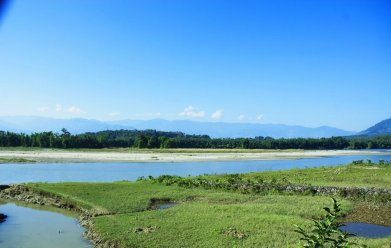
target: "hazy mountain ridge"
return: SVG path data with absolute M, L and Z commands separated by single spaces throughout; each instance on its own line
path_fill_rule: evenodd
M 132 126 L 138 129 L 157 129 L 163 131 L 181 131 L 188 134 L 206 134 L 212 137 L 232 137 L 230 138 L 241 137 L 270 136 L 274 138 L 313 137 L 320 137 L 343 136 L 355 134 L 355 133 L 331 127 L 324 126 L 315 128 L 311 128 L 299 126 L 294 126 L 279 124 L 268 124 L 246 123 L 207 122 L 203 122 L 183 120 L 177 120 L 171 121 L 160 119 L 154 119 L 156 120 L 143 121 L 135 120 L 137 121 L 129 120 L 115 121 L 110 123 L 126 126 Z
M 71 119 L 59 119 L 43 117 L 31 116 L 7 116 L 5 117 L 0 117 L 0 130 L 29 133 L 38 132 L 51 131 L 56 132 L 60 132 L 62 128 L 66 128 L 70 132 L 74 134 L 78 134 L 86 132 L 95 132 L 105 130 L 130 129 L 135 129 L 133 128 L 120 126 L 96 120 L 90 119 L 75 118 Z
M 358 133 L 358 135 L 368 136 L 372 136 L 383 135 L 391 134 L 391 118 L 384 120 L 372 126 L 365 130 Z
M 171 121 L 162 119 L 144 120 L 130 120 L 108 121 L 107 122 L 91 119 L 83 119 L 79 118 L 69 119 L 59 119 L 43 117 L 29 116 L 6 116 L 0 118 L 0 130 L 29 133 L 47 131 L 60 132 L 62 128 L 65 128 L 73 134 L 77 134 L 87 132 L 94 132 L 106 130 L 133 129 L 143 130 L 148 129 L 154 129 L 162 131 L 178 131 L 190 134 L 208 135 L 213 138 L 226 138 L 268 136 L 275 138 L 287 138 L 302 137 L 306 138 L 311 137 L 315 138 L 337 136 L 346 136 L 355 134 L 356 133 L 332 127 L 324 126 L 315 128 L 311 128 L 293 125 L 273 124 L 241 123 L 211 122 L 204 122 L 185 120 L 177 120 Z

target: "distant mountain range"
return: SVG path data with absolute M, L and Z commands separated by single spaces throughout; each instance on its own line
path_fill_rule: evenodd
M 204 122 L 185 120 L 177 120 L 171 121 L 162 119 L 144 120 L 131 120 L 109 121 L 105 122 L 91 119 L 83 119 L 79 118 L 71 119 L 59 119 L 42 117 L 20 116 L 6 116 L 0 118 L 0 130 L 29 133 L 47 131 L 60 132 L 62 128 L 66 128 L 70 133 L 77 134 L 87 132 L 94 132 L 106 130 L 116 130 L 123 129 L 134 130 L 155 129 L 161 131 L 179 131 L 187 134 L 208 135 L 214 138 L 226 138 L 268 136 L 275 138 L 288 138 L 301 137 L 306 138 L 310 137 L 315 138 L 323 137 L 355 135 L 357 133 L 327 126 L 313 128 L 298 126 L 278 124 L 235 123 L 215 122 Z
M 367 129 L 363 131 L 358 133 L 357 135 L 364 136 L 371 136 L 384 135 L 391 134 L 391 118 L 384 120 Z
M 0 130 L 2 130 L 27 133 L 47 131 L 60 132 L 62 128 L 66 128 L 70 133 L 77 134 L 87 132 L 95 132 L 105 130 L 114 130 L 121 129 L 125 128 L 125 127 L 96 120 L 88 119 L 77 118 L 69 119 L 59 119 L 42 117 L 28 116 L 6 116 L 4 117 L 0 117 Z M 135 129 L 130 127 L 129 127 L 129 129 Z
M 117 125 L 134 127 L 141 130 L 146 129 L 155 129 L 163 131 L 180 131 L 189 134 L 205 134 L 214 137 L 229 137 L 233 138 L 240 137 L 244 137 L 269 136 L 274 138 L 313 137 L 326 137 L 351 135 L 355 133 L 331 127 L 324 126 L 315 128 L 311 128 L 299 126 L 276 124 L 237 123 L 213 122 L 203 122 L 184 120 L 179 120 L 171 121 L 160 119 L 156 119 L 154 120 L 143 121 L 127 120 L 110 122 Z

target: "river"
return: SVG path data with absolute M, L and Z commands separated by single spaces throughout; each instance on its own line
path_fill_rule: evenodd
M 135 180 L 141 176 L 157 176 L 165 174 L 184 176 L 191 175 L 235 173 L 243 173 L 273 170 L 283 170 L 295 168 L 306 168 L 324 166 L 333 166 L 350 163 L 355 160 L 365 160 L 369 159 L 373 162 L 380 160 L 387 160 L 391 161 L 391 153 L 383 153 L 385 154 L 367 155 L 342 156 L 314 158 L 279 160 L 274 160 L 215 162 L 180 162 L 170 163 L 148 162 L 117 162 L 95 163 L 43 163 L 21 164 L 0 164 L 0 184 L 24 183 L 29 182 L 108 182 L 124 180 Z

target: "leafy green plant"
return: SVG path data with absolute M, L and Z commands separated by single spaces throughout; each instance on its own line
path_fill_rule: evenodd
M 351 246 L 348 240 L 348 236 L 352 235 L 344 232 L 339 229 L 343 224 L 338 223 L 337 219 L 341 214 L 341 206 L 336 199 L 332 198 L 333 202 L 333 210 L 328 207 L 323 208 L 327 213 L 319 220 L 313 219 L 314 225 L 311 231 L 307 232 L 302 228 L 296 225 L 296 232 L 302 235 L 301 240 L 303 240 L 305 243 L 303 247 L 320 248 L 332 247 L 335 248 L 350 248 Z

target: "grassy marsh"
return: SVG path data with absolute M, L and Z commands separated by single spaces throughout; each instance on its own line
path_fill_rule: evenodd
M 379 166 L 375 165 L 371 166 L 367 166 L 351 164 L 347 166 L 327 167 L 323 167 L 303 169 L 295 169 L 280 171 L 273 171 L 254 173 L 244 174 L 244 178 L 261 178 L 267 181 L 276 180 L 282 180 L 284 179 L 290 182 L 300 184 L 308 184 L 320 186 L 337 186 L 344 187 L 348 186 L 357 187 L 368 187 L 387 188 L 391 188 L 391 166 Z
M 114 240 L 123 247 L 298 247 L 299 241 L 299 235 L 293 231 L 295 224 L 308 227 L 311 223 L 311 219 L 322 214 L 322 208 L 331 204 L 330 198 L 325 196 L 295 195 L 285 195 L 271 194 L 265 195 L 245 194 L 215 190 L 207 190 L 199 188 L 187 189 L 176 186 L 166 186 L 148 181 L 132 182 L 98 183 L 63 183 L 55 184 L 37 183 L 28 185 L 37 190 L 48 192 L 65 198 L 94 211 L 107 214 L 94 218 L 94 230 L 105 240 Z M 371 247 L 386 247 L 391 241 L 391 237 L 378 239 L 353 238 L 357 243 Z M 168 199 L 179 204 L 168 209 L 162 210 L 147 210 L 152 199 Z M 340 198 L 345 214 L 353 211 L 357 203 L 346 200 Z
M 156 180 L 141 180 L 134 182 L 125 181 L 109 183 L 31 183 L 26 185 L 35 191 L 50 197 L 59 197 L 64 201 L 98 214 L 92 218 L 92 229 L 99 235 L 100 239 L 114 241 L 122 247 L 300 247 L 300 235 L 294 232 L 295 226 L 310 227 L 313 218 L 317 218 L 325 212 L 321 209 L 332 204 L 329 196 L 294 193 L 279 193 L 272 190 L 257 194 L 248 192 L 244 194 L 238 191 L 221 188 L 217 189 L 198 187 L 181 187 L 177 185 L 168 186 Z M 363 187 L 372 187 L 389 189 L 391 184 L 391 166 L 353 164 L 345 166 L 254 173 L 239 175 L 243 179 L 261 180 L 266 182 L 340 186 Z M 345 216 L 341 221 L 359 221 L 384 225 L 391 225 L 391 207 L 388 203 L 361 201 L 339 197 Z M 352 238 L 353 242 L 370 247 L 390 247 L 391 236 L 379 239 Z M 165 210 L 150 210 L 151 203 L 161 200 L 178 204 Z M 230 180 L 238 175 L 212 175 L 201 177 L 210 180 Z

